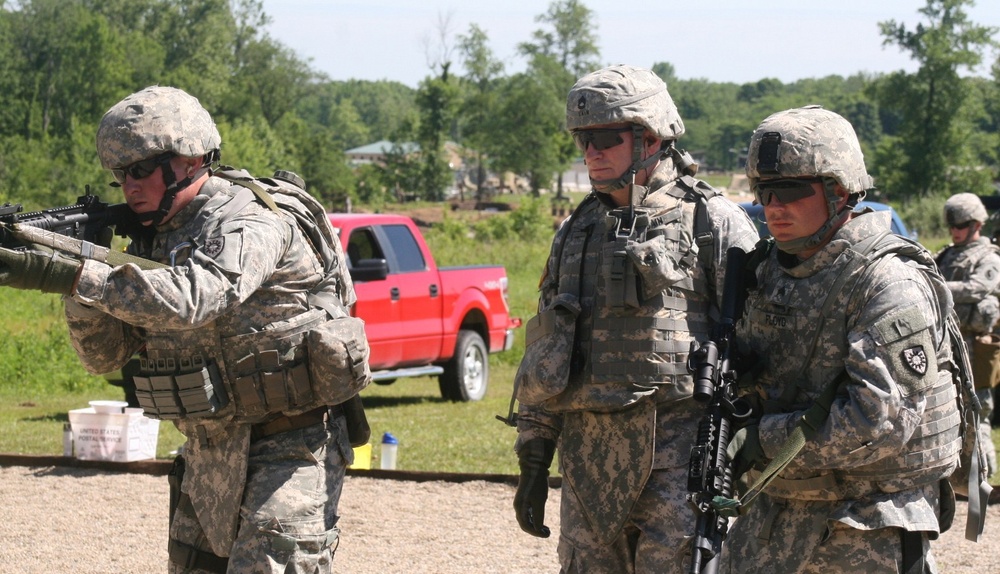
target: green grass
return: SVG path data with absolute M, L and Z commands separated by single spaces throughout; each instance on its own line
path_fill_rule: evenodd
M 36 455 L 61 455 L 63 451 L 62 433 L 64 423 L 69 422 L 68 414 L 70 410 L 87 407 L 90 400 L 107 399 L 122 400 L 120 388 L 105 384 L 103 389 L 98 389 L 86 394 L 78 393 L 53 394 L 28 398 L 24 394 L 5 392 L 0 394 L 0 453 Z M 183 435 L 167 422 L 160 422 L 157 447 L 157 458 L 170 458 L 170 452 L 177 449 L 184 441 Z
M 507 416 L 513 377 L 517 368 L 494 361 L 491 365 L 490 382 L 486 396 L 480 402 L 452 403 L 441 399 L 436 378 L 399 379 L 391 385 L 371 385 L 361 394 L 372 431 L 372 468 L 379 467 L 379 446 L 383 433 L 390 432 L 399 440 L 396 469 L 405 470 L 463 473 L 517 474 L 517 461 L 513 449 L 516 431 L 496 419 L 496 415 Z
M 441 399 L 436 378 L 400 379 L 390 385 L 372 385 L 361 394 L 372 430 L 373 468 L 378 468 L 380 441 L 383 433 L 390 432 L 400 440 L 397 469 L 404 470 L 467 473 L 514 474 L 517 468 L 512 446 L 517 432 L 495 419 L 497 413 L 506 417 L 515 367 L 493 362 L 487 396 L 481 401 L 469 403 L 454 403 Z M 70 410 L 87 407 L 90 399 L 122 399 L 120 388 L 107 385 L 88 394 L 70 393 L 28 397 L 25 393 L 0 392 L 0 454 L 60 455 L 62 451 L 62 431 Z M 157 458 L 168 458 L 184 441 L 184 437 L 166 420 L 159 425 Z

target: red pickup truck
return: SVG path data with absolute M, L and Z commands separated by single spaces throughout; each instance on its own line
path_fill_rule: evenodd
M 507 297 L 508 282 L 504 267 L 485 265 L 439 268 L 415 223 L 406 216 L 382 214 L 330 214 L 329 219 L 338 233 L 346 254 L 357 297 L 354 314 L 363 319 L 371 350 L 370 363 L 375 383 L 388 384 L 403 376 L 438 376 L 442 398 L 455 401 L 474 401 L 484 398 L 488 383 L 488 354 L 511 349 L 514 329 L 521 325 L 520 319 L 510 318 Z

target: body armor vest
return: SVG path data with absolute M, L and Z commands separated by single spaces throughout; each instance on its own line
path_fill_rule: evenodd
M 323 265 L 301 239 L 295 253 L 286 253 L 285 257 L 300 261 L 284 272 L 289 276 L 272 278 L 238 307 L 208 324 L 189 330 L 147 331 L 140 371 L 136 377 L 137 396 L 149 416 L 177 420 L 178 428 L 188 436 L 211 436 L 232 421 L 250 423 L 259 422 L 276 413 L 292 415 L 343 401 L 320 395 L 310 375 L 306 338 L 330 317 L 328 311 L 310 304 L 310 293 L 268 288 L 271 280 L 293 282 L 306 289 L 325 280 Z M 149 245 L 132 246 L 141 256 L 172 265 L 181 265 L 190 257 L 205 257 L 213 251 L 212 242 L 219 240 L 218 230 L 226 220 L 255 201 L 252 191 L 212 177 L 202 190 L 210 196 L 192 217 L 177 228 L 158 232 Z
M 936 263 L 946 281 L 962 282 L 969 280 L 972 273 L 983 258 L 999 252 L 998 248 L 987 239 L 983 238 L 965 246 L 949 246 L 937 256 Z M 978 302 L 955 302 L 954 307 L 964 334 L 968 338 L 988 332 L 1000 313 L 996 294 L 990 294 Z
M 692 396 L 693 384 L 686 365 L 692 342 L 709 337 L 711 321 L 711 280 L 703 264 L 711 254 L 713 238 L 707 224 L 706 199 L 718 192 L 692 178 L 682 178 L 648 194 L 635 208 L 602 209 L 596 200 L 582 206 L 566 232 L 558 270 L 559 292 L 579 293 L 582 311 L 576 323 L 576 361 L 565 392 L 545 402 L 546 409 L 555 412 L 573 410 L 617 411 L 658 390 L 658 401 L 678 400 Z
M 757 380 L 759 386 L 769 390 L 764 412 L 793 412 L 806 408 L 829 387 L 845 377 L 844 361 L 848 354 L 848 325 L 863 304 L 876 267 L 898 250 L 917 260 L 939 300 L 951 298 L 928 256 L 920 259 L 920 251 L 906 245 L 908 241 L 891 234 L 873 238 L 869 247 L 857 245 L 842 252 L 835 262 L 806 279 L 789 277 L 772 258 L 762 265 L 760 283 L 768 289 L 751 297 L 748 308 L 752 348 L 770 358 Z M 768 493 L 777 497 L 816 500 L 844 500 L 881 492 L 890 493 L 937 481 L 950 475 L 956 465 L 962 445 L 956 385 L 952 377 L 955 368 L 949 346 L 940 342 L 933 355 L 926 355 L 926 377 L 896 377 L 904 397 L 923 392 L 927 404 L 918 427 L 902 451 L 878 459 L 868 464 L 844 470 L 787 469 L 768 486 Z M 920 313 L 900 311 L 899 323 L 922 326 L 928 341 L 934 340 L 930 330 L 941 329 L 947 318 L 940 312 L 930 326 Z M 892 345 L 888 335 L 876 344 Z M 895 365 L 897 373 L 906 367 Z

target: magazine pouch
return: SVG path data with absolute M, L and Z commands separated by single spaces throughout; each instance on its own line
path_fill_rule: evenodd
M 561 393 L 567 385 L 574 356 L 575 330 L 577 318 L 581 311 L 578 299 L 574 294 L 562 293 L 549 305 L 525 324 L 525 353 L 517 372 L 515 380 L 517 400 L 526 405 L 537 405 Z

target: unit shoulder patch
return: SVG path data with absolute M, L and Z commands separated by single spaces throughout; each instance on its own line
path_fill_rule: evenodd
M 215 237 L 207 240 L 202 250 L 205 255 L 213 259 L 217 257 L 222 252 L 224 248 L 225 241 L 224 237 Z
M 912 371 L 920 375 L 926 374 L 928 366 L 928 358 L 922 346 L 915 346 L 902 351 L 903 364 Z

